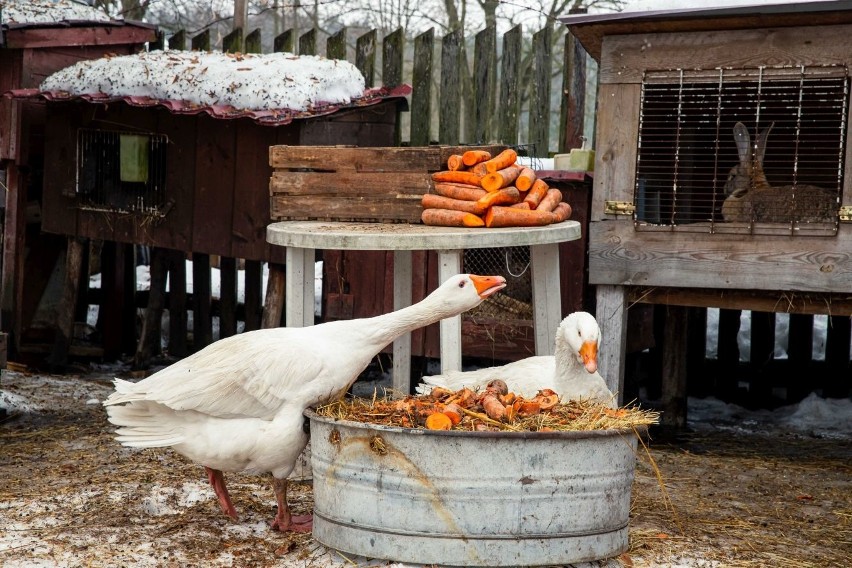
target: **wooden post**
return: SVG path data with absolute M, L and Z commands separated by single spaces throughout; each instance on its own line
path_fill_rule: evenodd
M 377 38 L 377 31 L 374 29 L 357 38 L 356 43 L 356 48 L 355 65 L 365 78 L 365 85 L 368 89 L 374 87 L 375 77 L 375 65 Z
M 812 390 L 814 385 L 808 378 L 808 370 L 812 363 L 813 339 L 813 328 L 814 320 L 812 315 L 792 313 L 789 317 L 787 354 L 788 358 L 786 387 L 787 385 L 787 402 L 792 404 L 800 401 Z
M 236 259 L 228 257 L 222 257 L 220 263 L 220 286 L 221 290 L 219 304 L 220 338 L 228 337 L 236 334 L 237 328 L 237 296 L 238 292 L 237 273 L 237 266 Z
M 717 375 L 717 390 L 724 399 L 729 400 L 737 395 L 738 388 L 740 356 L 737 336 L 740 326 L 741 310 L 719 309 L 719 321 L 717 355 L 718 366 Z
M 549 157 L 550 104 L 552 59 L 551 36 L 551 26 L 547 26 L 533 35 L 533 84 L 530 89 L 529 140 L 534 149 L 534 156 L 539 157 Z
M 346 53 L 346 38 L 347 30 L 345 26 L 336 33 L 328 38 L 326 42 L 326 57 L 329 59 L 343 60 L 344 62 L 347 58 Z
M 686 365 L 685 372 L 695 389 L 700 391 L 700 396 L 706 397 L 713 394 L 706 370 L 707 308 L 691 307 L 687 309 L 687 324 Z M 685 391 L 685 397 L 689 391 Z
M 829 324 L 827 332 L 825 360 L 826 366 L 825 380 L 823 386 L 823 397 L 840 398 L 849 398 L 851 381 L 850 377 L 850 341 L 852 334 L 852 329 L 850 316 L 829 316 Z
M 168 300 L 169 318 L 169 354 L 176 357 L 183 357 L 188 354 L 187 343 L 187 303 L 186 280 L 186 260 L 184 252 L 175 250 L 169 253 L 169 296 Z
M 492 24 L 476 34 L 474 50 L 474 79 L 473 94 L 474 98 L 473 113 L 473 143 L 486 143 L 493 140 L 493 135 L 495 123 L 495 95 L 497 56 L 496 47 L 496 27 Z
M 178 30 L 175 34 L 170 37 L 168 41 L 168 46 L 170 50 L 186 50 L 186 39 L 187 39 L 185 30 Z
M 275 263 L 269 263 L 269 270 L 266 295 L 263 312 L 261 327 L 265 329 L 278 327 L 281 325 L 284 303 L 285 277 L 286 270 L 283 265 Z
M 204 30 L 195 36 L 191 40 L 191 49 L 201 51 L 210 51 L 211 44 L 210 39 L 210 28 Z
M 751 383 L 749 389 L 750 399 L 763 405 L 769 402 L 772 389 L 772 383 L 771 364 L 774 359 L 775 329 L 775 314 L 770 312 L 761 312 L 752 310 L 751 314 L 750 369 Z
M 521 26 L 517 25 L 503 35 L 503 44 L 501 68 L 499 118 L 499 141 L 503 143 L 513 145 L 517 144 L 519 131 L 519 120 L 521 93 L 522 93 L 520 71 L 522 52 L 522 35 Z
M 410 136 L 412 146 L 428 146 L 431 140 L 430 132 L 432 88 L 434 29 L 430 29 L 416 37 L 414 43 L 414 54 L 411 105 L 410 117 L 411 121 Z
M 197 351 L 212 343 L 211 296 L 211 274 L 210 255 L 202 253 L 193 253 L 192 257 L 193 263 L 193 293 L 192 297 L 193 315 L 193 350 Z
M 460 141 L 461 75 L 461 49 L 464 38 L 462 30 L 457 30 L 444 36 L 442 40 L 441 73 L 439 97 L 441 104 L 439 110 L 439 143 L 447 145 L 457 145 Z
M 273 51 L 277 53 L 287 52 L 292 53 L 295 51 L 294 46 L 295 46 L 294 33 L 293 29 L 288 29 L 275 37 L 273 41 Z
M 586 84 L 586 53 L 578 40 L 568 31 L 565 36 L 564 58 L 562 82 L 563 86 L 560 123 L 563 127 L 560 132 L 559 152 L 567 152 L 571 149 L 581 147 L 584 132 Z
M 401 397 L 411 393 L 411 333 L 407 333 L 393 341 L 393 364 L 392 387 L 395 393 Z M 394 288 L 393 307 L 394 311 L 410 306 L 412 302 L 412 252 L 407 250 L 394 251 L 393 284 Z
M 317 55 L 317 33 L 315 28 L 312 28 L 299 37 L 298 46 L 298 51 L 299 55 Z
M 236 28 L 222 39 L 222 51 L 226 53 L 235 53 L 243 51 L 243 28 Z
M 246 36 L 244 42 L 244 53 L 253 53 L 258 54 L 262 53 L 262 37 L 261 30 L 258 28 L 253 31 Z
M 137 370 L 144 369 L 149 366 L 151 357 L 161 352 L 161 337 L 162 315 L 165 304 L 168 258 L 169 253 L 165 249 L 154 247 L 151 252 L 150 267 L 150 287 L 148 301 L 143 321 L 141 334 L 134 357 L 133 368 Z
M 606 382 L 608 387 L 613 393 L 617 393 L 618 403 L 623 405 L 624 376 L 626 353 L 627 319 L 626 288 L 622 286 L 598 285 L 596 293 L 597 302 L 596 313 L 596 318 L 600 326 L 602 335 L 602 343 L 599 350 L 599 372 Z
M 244 302 L 245 318 L 245 331 L 260 329 L 261 325 L 262 303 L 262 266 L 260 261 L 245 260 L 245 298 Z
M 677 306 L 666 306 L 666 315 L 664 327 L 662 362 L 662 406 L 661 425 L 678 429 L 686 427 L 687 409 L 687 330 L 688 308 Z
M 74 237 L 68 237 L 65 261 L 65 272 L 61 299 L 57 307 L 57 320 L 55 326 L 56 333 L 51 354 L 48 358 L 49 367 L 55 371 L 63 371 L 68 362 L 68 357 L 73 337 L 74 317 L 83 258 L 84 254 L 85 241 Z

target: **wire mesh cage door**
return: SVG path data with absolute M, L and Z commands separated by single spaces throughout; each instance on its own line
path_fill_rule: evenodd
M 636 230 L 803 235 L 836 235 L 843 184 L 844 150 L 847 115 L 848 75 L 846 66 L 647 71 L 643 77 L 634 197 Z
M 475 322 L 526 323 L 531 326 L 533 317 L 532 306 L 532 286 L 530 264 L 530 251 L 528 246 L 472 249 L 464 251 L 464 272 L 476 274 L 500 274 L 505 276 L 507 285 L 500 294 L 492 295 L 475 308 L 465 313 L 464 317 Z
M 165 188 L 167 139 L 166 135 L 80 128 L 77 137 L 77 195 L 81 197 L 82 207 L 97 210 L 116 211 L 157 215 L 166 202 Z

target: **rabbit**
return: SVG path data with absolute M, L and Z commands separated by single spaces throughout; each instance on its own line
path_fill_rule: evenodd
M 814 222 L 834 220 L 837 214 L 838 206 L 837 196 L 834 191 L 816 186 L 804 184 L 777 186 L 770 186 L 763 169 L 763 163 L 768 136 L 774 124 L 771 124 L 756 135 L 754 151 L 752 155 L 751 139 L 747 127 L 741 122 L 737 122 L 733 129 L 734 137 L 740 162 L 730 170 L 725 187 L 726 197 L 721 208 L 723 219 L 728 222 Z

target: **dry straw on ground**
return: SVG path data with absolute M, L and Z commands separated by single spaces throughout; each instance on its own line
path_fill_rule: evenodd
M 111 389 L 105 377 L 48 377 L 16 374 L 3 379 L 2 389 L 42 402 L 43 408 L 0 422 L 0 564 L 10 567 L 63 566 L 111 567 L 230 566 L 337 568 L 367 564 L 365 558 L 349 563 L 306 535 L 283 535 L 267 527 L 276 506 L 267 477 L 228 474 L 229 487 L 241 518 L 236 523 L 222 515 L 202 469 L 167 450 L 132 451 L 117 444 L 99 403 Z M 672 439 L 656 438 L 652 429 L 649 449 L 671 502 L 667 504 L 656 472 L 641 448 L 638 454 L 629 532 L 631 549 L 615 561 L 595 565 L 649 567 L 852 567 L 852 441 L 810 438 L 787 434 L 745 435 L 722 431 L 683 433 Z M 294 484 L 289 496 L 297 514 L 312 509 L 311 483 Z

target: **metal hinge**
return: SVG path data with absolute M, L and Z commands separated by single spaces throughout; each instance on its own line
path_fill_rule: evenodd
M 623 201 L 605 201 L 605 209 L 604 213 L 610 215 L 633 215 L 635 211 L 635 205 L 629 202 Z
M 839 210 L 839 216 L 840 222 L 852 222 L 852 205 L 842 205 Z

